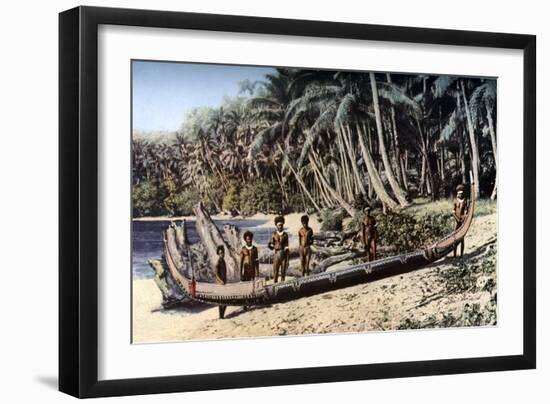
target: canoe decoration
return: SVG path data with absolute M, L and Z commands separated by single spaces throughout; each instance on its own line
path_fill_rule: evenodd
M 471 181 L 471 196 L 466 218 L 461 227 L 431 245 L 419 250 L 335 270 L 292 279 L 274 284 L 269 284 L 263 279 L 257 279 L 252 281 L 228 283 L 224 285 L 197 281 L 192 274 L 190 279 L 188 273 L 193 274 L 189 248 L 185 235 L 185 224 L 180 227 L 172 225 L 164 233 L 164 257 L 171 275 L 182 290 L 190 299 L 217 305 L 264 305 L 279 303 L 368 282 L 413 271 L 424 267 L 446 256 L 466 236 L 473 219 L 475 203 L 475 190 L 473 181 Z

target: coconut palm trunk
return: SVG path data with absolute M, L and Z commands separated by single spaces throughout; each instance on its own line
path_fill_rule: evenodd
M 403 176 L 402 167 L 401 160 L 402 162 L 400 145 L 397 127 L 396 118 L 395 108 L 392 104 L 390 108 L 390 113 L 392 133 L 391 134 L 393 138 L 394 154 L 396 173 L 397 178 L 399 184 L 403 186 L 405 193 L 407 193 L 408 189 L 407 184 L 403 182 Z M 391 84 L 392 82 L 390 73 L 386 73 L 386 79 L 387 83 Z
M 290 162 L 285 160 L 288 166 L 295 177 L 298 183 L 299 183 L 307 197 L 309 198 L 315 208 L 318 212 L 321 212 L 321 209 L 309 192 L 301 177 L 300 176 L 295 170 L 290 163 Z M 284 154 L 284 152 L 279 143 L 277 145 L 280 151 Z
M 347 148 L 351 163 L 354 174 L 356 179 L 357 185 L 361 194 L 365 196 L 367 195 L 358 167 L 355 155 L 355 151 L 352 146 L 351 133 L 349 126 L 343 127 L 345 126 L 340 126 L 340 130 L 342 131 L 342 135 L 345 144 Z
M 408 177 L 407 173 L 408 167 L 408 152 L 409 151 L 405 150 L 405 155 L 401 158 L 399 163 L 401 166 L 401 170 L 403 177 L 403 181 L 404 187 L 407 191 L 408 189 Z
M 495 163 L 495 182 L 493 190 L 491 196 L 492 201 L 497 197 L 498 174 L 498 156 L 497 151 L 496 134 L 494 129 L 494 125 L 492 117 L 490 110 L 486 105 L 487 118 L 489 125 L 489 130 L 493 152 L 494 159 Z
M 364 139 L 365 134 L 364 133 L 359 125 L 357 125 L 358 137 L 360 146 L 365 163 L 367 167 L 367 171 L 369 176 L 370 182 L 375 192 L 378 196 L 384 205 L 388 207 L 391 210 L 396 210 L 399 206 L 392 198 L 385 189 L 379 174 L 372 156 L 368 148 L 366 147 Z
M 344 189 L 346 190 L 346 194 L 348 198 L 351 198 L 353 194 L 352 190 L 352 186 L 350 176 L 350 171 L 347 160 L 343 138 L 341 131 L 336 130 L 336 141 L 337 147 L 339 151 L 341 163 L 342 168 L 343 176 Z
M 379 103 L 378 92 L 374 73 L 370 72 L 370 81 L 373 99 L 373 104 L 375 113 L 375 117 L 379 143 L 379 150 L 383 161 L 384 169 L 392 190 L 400 206 L 405 207 L 409 205 L 405 193 L 397 181 L 393 173 L 386 149 L 383 132 L 380 108 Z
M 460 80 L 461 93 L 463 100 L 467 120 L 467 124 L 469 136 L 471 153 L 472 162 L 471 167 L 473 174 L 475 185 L 475 195 L 470 197 L 476 199 L 479 195 L 479 156 L 471 114 L 469 107 L 468 102 L 465 91 L 463 80 Z
M 338 203 L 350 216 L 354 217 L 356 212 L 354 208 L 339 195 L 330 185 L 319 168 L 312 155 L 310 153 L 308 156 L 309 161 L 312 166 L 314 170 L 316 170 L 323 185 L 328 190 L 330 194 Z

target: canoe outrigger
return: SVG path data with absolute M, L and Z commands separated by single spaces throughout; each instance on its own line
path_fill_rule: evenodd
M 444 257 L 465 237 L 472 223 L 475 203 L 475 190 L 473 181 L 471 181 L 471 197 L 466 219 L 462 226 L 444 238 L 422 249 L 412 252 L 351 266 L 341 269 L 289 280 L 273 284 L 267 284 L 265 280 L 259 279 L 253 281 L 229 283 L 225 285 L 195 281 L 194 276 L 189 277 L 191 262 L 191 256 L 185 235 L 185 223 L 180 229 L 172 226 L 164 232 L 164 256 L 171 275 L 179 286 L 191 299 L 208 303 L 222 305 L 264 305 L 283 302 L 372 281 L 379 279 L 404 273 L 419 269 Z

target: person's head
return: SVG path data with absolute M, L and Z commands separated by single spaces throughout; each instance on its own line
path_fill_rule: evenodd
M 223 245 L 219 245 L 216 250 L 217 254 L 220 258 L 223 258 L 224 256 L 225 250 Z
M 252 244 L 253 237 L 253 233 L 250 231 L 246 231 L 243 236 L 243 238 L 246 244 L 249 246 Z
M 460 185 L 458 185 L 456 189 L 457 197 L 462 198 L 464 194 L 464 187 L 461 183 Z
M 301 218 L 301 222 L 304 227 L 307 227 L 309 222 L 309 218 L 308 215 L 303 215 Z
M 283 216 L 277 216 L 275 219 L 275 225 L 278 231 L 282 231 L 284 227 L 284 223 L 285 221 Z
M 371 207 L 370 206 L 366 206 L 364 209 L 364 213 L 367 215 L 369 215 L 371 211 Z

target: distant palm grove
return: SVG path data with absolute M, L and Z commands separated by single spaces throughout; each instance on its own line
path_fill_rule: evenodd
M 470 170 L 476 184 L 476 197 L 495 199 L 497 194 L 496 79 L 465 77 L 294 69 L 279 68 L 259 82 L 242 81 L 240 96 L 226 98 L 218 108 L 204 107 L 191 110 L 177 132 L 158 135 L 133 133 L 133 150 L 132 195 L 134 216 L 181 215 L 191 214 L 193 205 L 202 200 L 212 213 L 223 211 L 246 215 L 257 213 L 320 212 L 326 209 L 339 209 L 352 216 L 366 204 L 388 211 L 397 211 L 409 205 L 414 198 L 422 196 L 435 200 L 450 197 L 459 183 L 468 183 Z

